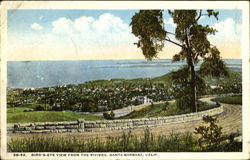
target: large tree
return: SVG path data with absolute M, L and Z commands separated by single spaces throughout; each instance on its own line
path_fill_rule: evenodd
M 188 80 L 187 83 L 190 97 L 190 106 L 193 112 L 197 111 L 197 82 L 202 79 L 198 76 L 202 73 L 203 74 L 215 76 L 226 75 L 227 73 L 225 63 L 221 59 L 219 50 L 215 46 L 211 44 L 207 38 L 207 35 L 211 34 L 215 34 L 216 30 L 208 25 L 204 26 L 198 22 L 202 16 L 211 17 L 218 19 L 219 12 L 212 10 L 168 10 L 168 14 L 172 17 L 175 24 L 176 24 L 175 33 L 172 33 L 166 30 L 164 25 L 163 10 L 141 10 L 133 16 L 130 24 L 132 27 L 132 33 L 139 39 L 137 43 L 135 43 L 138 47 L 142 49 L 143 54 L 147 59 L 151 59 L 157 57 L 157 55 L 163 48 L 166 42 L 171 43 L 175 45 L 180 47 L 180 52 L 174 55 L 172 59 L 173 62 L 182 61 L 186 61 L 187 67 L 182 68 L 187 71 L 182 73 L 187 75 L 182 75 Z M 203 61 L 198 72 L 197 70 L 196 72 L 195 67 L 201 58 Z M 169 35 L 174 35 L 175 39 L 171 39 Z

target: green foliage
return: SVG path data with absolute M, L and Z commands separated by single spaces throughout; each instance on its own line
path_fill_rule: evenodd
M 115 114 L 112 110 L 110 113 L 110 118 L 113 119 L 114 119 L 115 115 Z
M 176 100 L 176 105 L 179 110 L 184 110 L 182 109 L 190 108 L 191 105 L 192 107 L 192 94 L 190 93 L 191 89 L 190 82 L 189 84 L 190 78 L 190 74 L 189 67 L 187 66 L 185 66 L 180 69 L 176 71 L 172 71 L 172 78 L 171 76 L 174 85 L 175 85 L 174 89 Z
M 201 77 L 197 74 L 195 70 L 195 65 L 199 62 L 199 58 L 204 59 L 204 63 L 201 67 L 200 73 L 207 74 L 214 76 L 226 75 L 227 73 L 226 67 L 221 59 L 219 50 L 215 47 L 211 47 L 211 45 L 207 37 L 207 36 L 211 34 L 215 34 L 216 30 L 208 25 L 204 26 L 198 23 L 199 19 L 203 16 L 207 16 L 209 17 L 214 16 L 218 21 L 218 16 L 219 12 L 212 10 L 208 10 L 204 14 L 202 10 L 169 10 L 168 12 L 176 25 L 175 33 L 167 32 L 163 25 L 162 10 L 141 10 L 132 17 L 132 21 L 130 25 L 132 25 L 132 32 L 135 36 L 139 38 L 137 46 L 141 48 L 144 55 L 147 59 L 151 59 L 155 57 L 159 51 L 161 51 L 164 46 L 164 41 L 169 42 L 176 45 L 180 47 L 181 49 L 179 53 L 174 55 L 172 59 L 173 62 L 183 61 L 186 60 L 188 66 L 176 72 L 173 78 L 178 87 L 180 94 L 184 95 L 187 90 L 191 90 L 188 94 L 190 99 L 190 107 L 194 113 L 197 108 L 197 92 L 200 92 L 196 88 L 203 83 Z M 178 42 L 173 41 L 166 35 L 173 34 L 178 41 Z M 184 87 L 183 84 L 187 84 Z
M 236 93 L 242 93 L 242 74 L 241 72 L 237 72 L 229 71 L 227 76 L 216 77 L 208 76 L 203 77 L 205 80 L 207 85 L 206 89 L 206 93 L 204 94 L 208 94 L 210 95 L 215 94 L 219 94 Z M 210 88 L 210 85 L 215 85 L 215 83 L 218 87 L 216 88 Z
M 176 105 L 178 109 L 183 110 L 190 110 L 190 108 L 192 105 L 192 95 L 190 82 L 191 76 L 191 74 L 188 66 L 185 66 L 180 69 L 176 71 L 172 71 L 172 80 L 174 85 L 175 85 L 174 89 L 176 100 Z M 197 93 L 200 95 L 204 94 L 205 90 L 205 81 L 196 74 L 196 79 Z
M 206 125 L 200 126 L 196 128 L 195 129 L 195 134 L 199 135 L 200 137 L 198 140 L 199 145 L 202 149 L 204 151 L 208 151 L 217 150 L 219 146 L 223 140 L 222 133 L 222 127 L 221 127 L 217 125 L 218 121 L 216 117 L 209 116 L 207 115 L 208 116 L 203 116 L 203 120 Z
M 235 137 L 240 136 L 240 134 L 238 133 L 232 133 L 228 135 L 224 135 L 224 139 L 226 139 L 226 141 L 223 141 L 220 146 L 220 151 L 232 152 L 233 150 L 234 152 L 237 151 L 242 152 L 242 142 L 238 141 Z
M 198 102 L 198 112 L 208 110 L 214 108 L 222 106 L 218 103 L 212 104 L 210 104 L 205 102 L 199 101 Z
M 43 107 L 40 105 L 38 105 L 35 110 L 37 111 L 41 111 L 45 110 L 44 107 Z
M 218 17 L 219 13 L 218 11 L 211 10 L 207 10 L 209 18 L 210 16 L 214 16 L 218 21 Z
M 229 75 L 228 70 L 225 63 L 220 57 L 220 53 L 216 47 L 214 47 L 209 50 L 211 51 L 209 55 L 210 56 L 208 56 L 204 58 L 204 62 L 201 64 L 199 72 L 201 74 L 204 76 L 205 75 L 210 75 L 216 77 L 224 76 L 228 76 Z
M 189 66 L 191 66 L 198 62 L 198 57 L 204 58 L 209 52 L 210 47 L 210 43 L 207 38 L 207 35 L 212 34 L 213 34 L 217 31 L 211 27 L 207 26 L 203 26 L 199 24 L 198 23 L 199 18 L 204 15 L 202 12 L 202 10 L 198 11 L 194 10 L 169 10 L 169 13 L 173 19 L 174 23 L 176 24 L 175 37 L 177 39 L 182 43 L 179 44 L 184 44 L 181 48 L 182 50 L 177 54 L 173 56 L 174 61 L 178 61 L 186 59 Z M 213 12 L 212 9 L 211 12 Z
M 178 70 L 176 71 L 172 71 L 171 74 L 172 72 L 171 76 L 173 83 L 181 87 L 182 88 L 187 87 L 189 85 L 190 75 L 190 71 L 188 66 L 186 66 L 188 65 L 184 66 Z
M 190 106 L 192 105 L 191 101 L 192 97 L 189 95 L 183 95 L 183 96 L 177 99 L 176 100 L 176 106 L 178 110 L 189 110 L 190 112 Z
M 162 111 L 167 111 L 170 105 L 171 104 L 167 101 L 166 101 L 163 106 L 162 109 Z
M 236 139 L 234 138 L 240 135 L 239 133 L 232 133 L 228 135 L 222 133 L 222 127 L 218 126 L 218 121 L 216 117 L 211 116 L 207 115 L 208 116 L 203 116 L 203 120 L 205 124 L 205 125 L 195 128 L 195 132 L 194 133 L 199 136 L 198 141 L 199 146 L 202 152 L 203 151 L 210 151 L 208 152 L 215 151 L 222 151 L 227 152 L 238 151 L 242 151 L 242 142 L 240 142 Z
M 105 119 L 112 120 L 115 118 L 115 114 L 112 110 L 109 114 L 108 112 L 103 112 L 103 116 Z
M 97 110 L 97 103 L 96 105 L 95 101 L 93 97 L 85 98 L 87 97 L 83 97 L 81 98 L 82 106 L 81 104 L 82 108 L 81 106 L 81 111 L 86 112 L 92 112 Z
M 242 73 L 232 72 L 230 72 L 229 77 L 230 78 L 220 78 L 218 84 L 223 87 L 219 90 L 219 93 L 242 93 Z
M 135 36 L 139 38 L 138 42 L 136 43 L 135 44 L 142 49 L 144 55 L 147 59 L 151 59 L 155 57 L 156 57 L 158 52 L 161 51 L 164 46 L 164 42 L 166 35 L 166 31 L 164 30 L 163 15 L 161 10 L 141 10 L 133 16 L 130 24 L 132 27 L 132 32 Z

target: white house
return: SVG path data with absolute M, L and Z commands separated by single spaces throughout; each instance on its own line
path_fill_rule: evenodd
M 137 96 L 135 99 L 136 103 L 139 104 L 145 104 L 153 102 L 153 100 L 148 98 L 146 97 L 148 96 Z

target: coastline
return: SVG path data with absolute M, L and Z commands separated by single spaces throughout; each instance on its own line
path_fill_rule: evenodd
M 158 77 L 177 69 L 186 63 L 171 63 L 171 59 L 160 59 L 149 61 L 140 59 L 138 60 L 92 60 L 70 61 L 31 61 L 27 62 L 23 61 L 14 61 L 8 62 L 8 81 L 7 88 L 36 88 L 53 87 L 63 85 L 74 85 L 81 84 L 85 83 L 89 81 L 102 80 L 109 80 L 119 78 L 125 79 L 148 78 L 153 78 Z M 242 59 L 224 59 L 229 62 L 227 62 L 228 68 L 240 72 L 242 71 Z M 236 61 L 233 63 L 229 61 Z

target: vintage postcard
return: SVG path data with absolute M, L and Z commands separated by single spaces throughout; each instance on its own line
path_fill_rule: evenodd
M 1 5 L 1 141 L 1 159 L 141 159 L 250 159 L 249 126 L 249 3 L 245 1 L 238 2 L 202 1 L 155 1 L 106 1 L 77 1 L 73 2 L 61 1 L 40 1 L 36 2 L 24 1 L 3 1 Z

